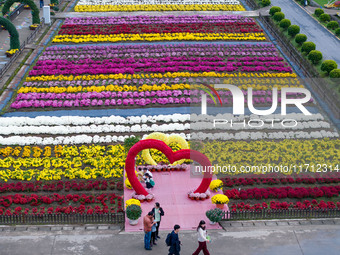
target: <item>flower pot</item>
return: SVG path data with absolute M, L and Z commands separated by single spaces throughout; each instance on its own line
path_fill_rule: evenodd
M 127 219 L 129 220 L 129 224 L 133 226 L 138 224 L 138 219 L 136 220 Z
M 141 203 L 145 202 L 144 201 L 144 199 L 140 200 Z
M 218 222 L 212 222 L 210 219 L 209 221 L 210 225 L 214 225 Z
M 151 199 L 147 199 L 146 198 L 147 202 L 151 202 L 153 200 Z
M 224 207 L 224 204 L 216 204 L 216 208 L 222 209 L 223 211 Z

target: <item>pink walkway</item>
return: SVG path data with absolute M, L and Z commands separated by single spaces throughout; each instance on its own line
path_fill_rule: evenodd
M 187 171 L 173 172 L 153 172 L 154 180 L 156 184 L 152 191 L 156 199 L 151 202 L 145 202 L 141 204 L 143 212 L 138 224 L 135 226 L 131 226 L 126 218 L 125 229 L 126 232 L 143 231 L 143 218 L 154 206 L 154 202 L 159 202 L 166 213 L 162 218 L 160 230 L 172 230 L 175 224 L 179 224 L 182 230 L 191 230 L 196 228 L 200 220 L 206 220 L 208 229 L 220 229 L 220 225 L 210 225 L 208 220 L 205 215 L 205 212 L 209 209 L 217 207 L 212 204 L 210 198 L 203 201 L 195 201 L 188 198 L 187 195 L 188 191 L 192 190 L 198 187 L 202 179 L 199 177 L 191 177 L 188 169 Z M 126 200 L 131 198 L 132 190 L 125 188 L 124 191 L 124 199 Z M 217 194 L 212 192 L 212 195 Z M 227 205 L 225 210 L 228 210 Z

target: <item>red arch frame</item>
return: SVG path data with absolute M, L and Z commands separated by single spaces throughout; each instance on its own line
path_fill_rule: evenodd
M 136 194 L 145 196 L 149 194 L 148 193 L 139 181 L 135 173 L 135 158 L 139 152 L 145 149 L 151 149 L 153 148 L 158 150 L 165 154 L 168 159 L 170 163 L 172 163 L 181 159 L 190 159 L 195 161 L 207 169 L 211 166 L 210 160 L 203 154 L 197 151 L 188 149 L 183 149 L 175 152 L 167 145 L 163 141 L 152 139 L 147 139 L 137 142 L 129 151 L 125 163 L 125 170 L 127 174 L 127 177 L 136 193 Z M 203 193 L 207 191 L 211 182 L 212 178 L 212 173 L 209 171 L 205 171 L 202 181 L 200 185 L 193 193 Z

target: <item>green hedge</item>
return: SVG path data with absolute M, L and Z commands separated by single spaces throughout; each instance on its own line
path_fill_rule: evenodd
M 4 16 L 8 11 L 9 13 L 10 8 L 13 4 L 17 2 L 25 5 L 29 5 L 31 9 L 32 15 L 32 24 L 40 24 L 39 10 L 35 4 L 32 0 L 6 0 L 6 1 L 3 6 L 2 13 Z
M 3 17 L 0 17 L 0 25 L 4 26 L 7 31 L 9 32 L 10 36 L 10 49 L 19 49 L 20 47 L 19 34 L 16 28 L 11 21 Z

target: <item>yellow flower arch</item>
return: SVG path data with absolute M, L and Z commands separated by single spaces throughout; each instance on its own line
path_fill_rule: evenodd
M 181 149 L 189 149 L 189 145 L 187 141 L 182 137 L 178 135 L 169 135 L 159 132 L 154 132 L 147 136 L 145 139 L 153 139 L 160 140 L 169 145 L 172 143 L 176 143 L 180 145 Z M 142 156 L 146 163 L 152 165 L 158 165 L 152 157 L 149 149 L 142 151 Z M 171 164 L 172 165 L 182 164 L 185 160 L 186 159 L 182 159 Z

